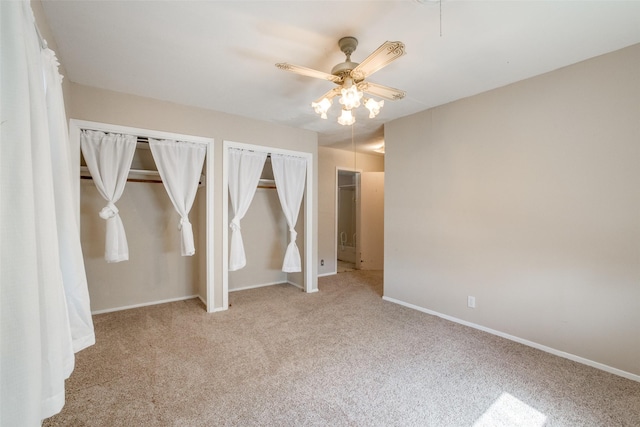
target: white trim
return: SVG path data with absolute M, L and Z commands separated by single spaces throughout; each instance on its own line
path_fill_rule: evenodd
M 210 313 L 214 313 L 222 311 L 225 311 L 219 308 L 217 309 L 215 308 L 209 309 L 209 307 L 207 307 L 207 312 Z M 207 305 L 204 299 L 199 295 L 198 294 L 198 298 L 206 307 Z
M 247 286 L 240 288 L 229 289 L 229 292 L 233 292 L 247 290 L 277 285 L 286 284 L 290 282 L 284 281 L 275 281 L 277 282 L 273 282 L 258 284 Z
M 285 284 L 293 286 L 299 289 L 304 290 L 303 286 L 300 285 L 291 281 L 276 281 L 278 282 L 274 282 L 254 285 L 243 287 L 241 288 L 229 289 L 229 293 L 233 292 L 242 291 L 261 288 L 266 287 Z M 318 291 L 313 291 L 310 293 L 316 292 Z
M 82 129 L 86 129 L 135 135 L 149 138 L 174 140 L 195 143 L 206 144 L 205 182 L 206 192 L 206 224 L 205 228 L 206 240 L 206 300 L 205 305 L 208 312 L 219 311 L 212 308 L 215 306 L 214 293 L 214 223 L 213 219 L 214 213 L 214 146 L 215 140 L 211 138 L 132 127 L 74 119 L 69 119 L 69 134 L 72 153 L 77 153 L 72 170 L 73 176 L 77 181 L 75 192 L 75 202 L 79 228 L 80 226 L 80 134 Z
M 215 294 L 215 287 L 214 276 L 215 272 L 214 245 L 215 241 L 214 200 L 215 195 L 214 182 L 214 146 L 215 140 L 211 139 L 207 144 L 206 154 L 205 175 L 205 185 L 206 199 L 205 214 L 206 218 L 205 223 L 205 231 L 206 235 L 205 239 L 206 251 L 206 298 L 205 305 L 207 312 L 211 313 L 217 311 L 214 298 Z
M 316 277 L 324 277 L 334 275 L 338 274 L 337 273 L 337 271 L 333 271 L 333 272 L 324 273 L 316 275 L 318 276 Z
M 428 309 L 386 296 L 383 296 L 383 300 L 401 305 L 424 313 L 432 315 L 482 331 L 546 352 L 567 359 L 616 375 L 638 382 L 640 382 L 640 375 L 638 375 L 625 371 L 597 362 L 569 353 L 527 340 L 470 322 L 447 315 Z
M 303 286 L 292 281 L 287 281 L 286 283 L 290 285 L 295 287 L 304 291 L 304 287 Z
M 307 165 L 307 170 L 305 196 L 305 212 L 304 225 L 305 247 L 304 276 L 304 291 L 308 293 L 318 292 L 317 281 L 317 269 L 316 272 L 316 277 L 314 277 L 315 257 L 317 253 L 314 254 L 313 248 L 316 241 L 314 235 L 314 218 L 317 218 L 317 209 L 314 209 L 314 200 L 316 199 L 314 187 L 315 183 L 314 176 L 314 158 L 312 153 L 306 153 Z M 313 285 L 314 281 L 316 284 L 315 288 Z
M 306 159 L 307 167 L 306 183 L 304 201 L 305 205 L 304 230 L 305 244 L 304 269 L 304 291 L 308 293 L 317 292 L 317 286 L 312 288 L 313 280 L 313 223 L 314 215 L 313 204 L 314 196 L 313 183 L 313 154 L 308 152 L 302 152 L 265 146 L 235 142 L 224 139 L 223 144 L 222 203 L 222 277 L 222 310 L 228 309 L 228 295 L 229 291 L 228 282 L 228 251 L 229 239 L 228 226 L 229 222 L 228 215 L 229 206 L 228 185 L 228 152 L 230 148 L 235 148 L 275 154 L 280 154 L 300 157 Z
M 192 296 L 181 297 L 162 300 L 143 303 L 131 305 L 112 308 L 109 309 L 97 310 L 91 312 L 92 315 L 104 314 L 107 313 L 120 311 L 137 308 L 156 305 L 167 303 L 182 301 L 199 298 L 201 300 L 202 300 L 199 295 L 190 295 Z
M 96 130 L 99 131 L 126 134 L 156 139 L 164 139 L 188 142 L 206 144 L 214 140 L 211 138 L 153 130 L 126 126 L 88 121 L 75 119 L 70 119 L 70 129 L 72 125 L 78 133 L 82 129 Z
M 291 281 L 287 281 L 288 284 L 304 291 L 304 287 L 303 286 Z M 307 292 L 305 293 L 316 293 L 320 291 L 317 288 Z
M 228 279 L 229 271 L 228 267 L 229 238 L 228 240 L 229 232 L 228 228 L 229 221 L 228 217 L 229 201 L 228 176 L 228 162 L 229 157 L 228 150 L 229 146 L 228 142 L 223 140 L 222 177 L 222 222 L 221 226 L 222 232 L 222 304 L 220 309 L 224 310 L 228 310 L 228 295 L 229 291 L 228 286 Z

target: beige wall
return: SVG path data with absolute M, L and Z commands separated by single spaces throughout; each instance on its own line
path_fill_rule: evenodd
M 81 238 L 92 311 L 101 311 L 158 301 L 181 298 L 198 294 L 198 262 L 205 260 L 202 256 L 182 257 L 180 253 L 180 234 L 177 226 L 181 220 L 173 207 L 162 183 L 150 183 L 128 182 L 121 198 L 117 203 L 127 236 L 129 251 L 129 261 L 108 264 L 104 259 L 105 221 L 97 215 L 106 203 L 91 180 L 81 180 Z M 189 217 L 193 223 L 196 248 L 202 236 L 198 233 L 199 211 L 194 208 Z
M 384 264 L 384 172 L 366 172 L 361 174 L 361 178 L 360 239 L 359 253 L 360 257 L 360 269 L 365 270 L 383 270 Z
M 268 284 L 283 283 L 287 281 L 287 274 L 281 271 L 289 234 L 285 216 L 282 210 L 276 189 L 258 188 L 242 222 L 242 231 L 247 261 L 246 267 L 236 271 L 229 272 L 229 290 L 243 289 Z M 233 218 L 233 213 L 229 205 L 229 218 Z
M 70 96 L 66 99 L 70 118 L 205 137 L 215 138 L 214 157 L 214 256 L 215 308 L 219 308 L 222 301 L 222 197 L 228 194 L 222 189 L 222 144 L 224 140 L 306 152 L 314 154 L 314 170 L 317 170 L 317 133 L 263 122 L 223 113 L 79 85 L 71 84 Z M 187 296 L 199 292 L 204 299 L 202 286 L 205 272 L 202 257 L 200 263 L 187 267 L 193 260 L 176 261 L 175 272 L 168 264 L 166 274 L 154 276 L 155 285 L 161 292 L 144 292 L 148 302 L 165 299 L 167 294 Z M 96 260 L 86 260 L 88 281 L 102 284 L 119 267 Z M 197 246 L 200 250 L 198 255 L 202 255 L 205 236 L 201 215 L 204 211 L 203 191 L 199 191 L 199 196 L 191 215 L 198 218 L 192 222 L 198 234 Z M 158 236 L 149 236 L 149 231 L 124 223 L 130 244 L 145 246 Z M 140 205 L 134 196 L 128 199 L 123 195 L 123 200 L 118 204 L 121 211 L 138 210 L 142 217 L 154 209 L 153 205 Z M 232 279 L 233 286 L 242 287 L 242 283 L 254 284 L 264 279 L 259 268 L 254 271 L 256 277 L 252 277 L 250 266 L 241 281 Z M 103 228 L 95 227 L 90 232 L 95 234 L 83 235 L 83 248 L 94 240 L 102 238 Z M 114 300 L 123 301 L 126 306 L 129 293 L 118 293 L 111 295 L 108 304 L 113 304 Z M 93 292 L 91 304 L 102 307 L 108 302 L 96 301 Z M 298 246 L 304 246 L 304 234 L 299 233 Z M 185 283 L 178 283 L 181 272 L 186 274 L 184 278 Z M 91 249 L 85 256 L 96 256 L 97 251 Z M 317 223 L 312 225 L 313 235 L 317 237 Z M 317 180 L 313 184 L 314 194 L 317 194 Z M 251 223 L 243 221 L 243 227 L 251 227 Z M 314 260 L 317 255 L 317 245 L 314 245 Z M 251 242 L 244 241 L 251 251 Z M 136 304 L 141 302 L 137 299 L 128 304 Z M 144 265 L 154 265 L 152 259 Z M 255 217 L 262 221 L 259 211 Z M 273 202 L 263 201 L 265 206 Z M 187 282 L 198 280 L 194 285 Z M 131 277 L 138 277 L 134 271 Z M 269 276 L 264 283 L 272 280 Z M 317 206 L 315 199 L 312 206 Z
M 359 153 L 354 157 L 354 152 L 320 146 L 318 150 L 319 167 L 318 172 L 318 221 L 319 225 L 318 242 L 318 274 L 331 274 L 336 272 L 336 254 L 337 250 L 336 229 L 336 174 L 337 168 L 341 168 L 369 172 L 384 172 L 384 156 Z M 324 259 L 324 266 L 320 266 L 320 260 Z
M 640 44 L 600 57 L 492 91 L 391 122 L 386 126 L 385 273 L 385 296 L 463 320 L 640 376 L 640 73 Z M 467 308 L 467 295 L 476 296 L 477 309 Z

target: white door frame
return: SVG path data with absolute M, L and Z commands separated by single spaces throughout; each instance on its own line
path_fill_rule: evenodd
M 228 278 L 229 274 L 228 265 L 229 239 L 229 224 L 228 211 L 229 207 L 228 184 L 228 156 L 229 148 L 235 148 L 269 153 L 295 156 L 305 158 L 307 163 L 306 174 L 304 225 L 304 258 L 303 262 L 304 274 L 303 290 L 308 293 L 317 292 L 317 286 L 313 287 L 313 226 L 315 213 L 313 209 L 313 153 L 296 151 L 224 140 L 223 145 L 223 179 L 222 186 L 223 190 L 222 223 L 222 292 L 222 310 L 228 309 Z
M 335 181 L 334 190 L 335 194 L 334 211 L 334 240 L 333 251 L 335 262 L 335 269 L 334 274 L 337 274 L 337 261 L 338 233 L 338 214 L 339 216 L 338 208 L 339 200 L 338 202 L 339 192 L 339 171 L 346 171 L 361 174 L 363 169 L 357 169 L 345 167 L 337 166 L 335 174 Z M 355 266 L 359 268 L 358 251 L 359 246 L 358 242 L 360 238 L 359 233 L 356 232 L 355 253 L 356 259 Z M 360 193 L 359 184 L 359 178 L 356 183 L 356 192 L 357 204 L 359 203 Z M 357 228 L 360 221 L 359 214 L 359 208 L 356 211 L 356 222 Z
M 215 307 L 214 294 L 214 232 L 213 210 L 214 190 L 214 152 L 213 148 L 214 139 L 210 138 L 130 127 L 75 119 L 70 119 L 69 124 L 70 147 L 72 158 L 72 172 L 75 182 L 74 198 L 79 226 L 80 209 L 80 134 L 82 129 L 87 129 L 108 132 L 134 135 L 148 138 L 177 140 L 181 141 L 205 144 L 206 148 L 205 170 L 206 206 L 206 290 L 205 303 L 207 312 L 213 312 Z

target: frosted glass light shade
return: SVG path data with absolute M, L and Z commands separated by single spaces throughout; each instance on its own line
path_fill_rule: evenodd
M 382 100 L 378 102 L 370 98 L 368 99 L 367 99 L 364 105 L 369 110 L 370 114 L 369 113 L 369 118 L 374 118 L 380 111 L 384 104 L 384 100 Z
M 319 102 L 312 102 L 312 106 L 317 114 L 320 114 L 322 119 L 327 119 L 327 112 L 330 107 L 332 104 L 332 100 L 329 99 L 325 97 Z
M 360 106 L 360 100 L 363 96 L 363 92 L 359 91 L 356 85 L 353 85 L 352 78 L 347 78 L 341 90 L 341 97 L 339 102 L 343 105 L 345 109 L 350 110 L 356 108 Z
M 342 113 L 340 117 L 338 119 L 338 123 L 342 125 L 351 125 L 355 123 L 355 118 L 352 113 L 351 110 L 343 109 L 342 108 Z

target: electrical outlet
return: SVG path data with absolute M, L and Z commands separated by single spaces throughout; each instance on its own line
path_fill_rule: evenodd
M 476 306 L 476 301 L 474 296 L 468 296 L 468 307 L 471 308 L 475 308 Z
M 324 259 L 321 259 L 320 265 L 323 266 L 324 266 Z

